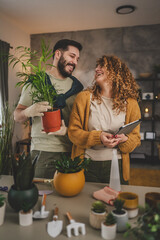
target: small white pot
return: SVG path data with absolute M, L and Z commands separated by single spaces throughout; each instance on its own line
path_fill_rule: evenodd
M 32 216 L 33 212 L 31 209 L 29 212 L 25 213 L 21 210 L 19 213 L 19 224 L 22 226 L 28 226 L 32 224 L 33 222 Z
M 101 225 L 101 236 L 103 239 L 110 240 L 115 239 L 116 235 L 117 224 L 115 224 L 108 226 L 104 224 L 106 223 L 102 222 Z
M 136 209 L 126 209 L 128 214 L 128 217 L 129 219 L 134 218 L 138 215 L 139 208 L 134 208 Z
M 6 203 L 5 201 L 2 207 L 0 207 L 0 226 L 4 223 L 5 211 L 6 207 Z
M 115 210 L 112 210 L 112 213 L 115 218 L 116 218 L 117 226 L 117 232 L 123 232 L 127 230 L 128 215 L 127 211 L 124 209 L 122 210 L 126 213 L 122 214 L 117 214 L 113 211 Z
M 89 216 L 89 222 L 92 227 L 96 229 L 101 229 L 101 224 L 105 219 L 107 215 L 107 212 L 106 211 L 102 213 L 97 213 L 91 210 Z

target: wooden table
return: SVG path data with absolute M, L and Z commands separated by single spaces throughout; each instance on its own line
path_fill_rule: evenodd
M 70 224 L 65 214 L 68 211 L 70 211 L 72 216 L 76 221 L 81 222 L 86 224 L 86 236 L 79 235 L 78 237 L 72 236 L 71 240 L 72 239 L 82 240 L 98 240 L 102 239 L 100 230 L 96 230 L 92 228 L 89 224 L 89 213 L 92 203 L 96 200 L 92 198 L 92 193 L 104 187 L 106 184 L 96 183 L 90 183 L 88 181 L 80 194 L 74 197 L 63 197 L 58 194 L 50 184 L 37 184 L 38 189 L 41 190 L 53 189 L 53 193 L 47 195 L 46 202 L 46 210 L 50 211 L 49 217 L 45 219 L 41 220 L 34 220 L 32 225 L 25 227 L 19 225 L 18 214 L 11 208 L 7 201 L 7 205 L 4 224 L 0 228 L 0 239 L 10 240 L 14 239 L 21 240 L 49 240 L 53 239 L 48 234 L 46 230 L 47 222 L 52 220 L 53 213 L 53 209 L 57 206 L 59 207 L 59 219 L 63 221 L 63 230 L 59 236 L 55 239 L 63 240 L 68 239 L 66 233 L 66 225 Z M 160 192 L 160 188 L 149 187 L 137 186 L 130 186 L 122 185 L 121 188 L 122 191 L 128 191 L 133 192 L 138 194 L 139 198 L 139 205 L 144 206 L 145 200 L 145 192 Z M 1 176 L 0 181 L 0 186 L 6 186 L 10 187 L 13 183 L 13 176 Z M 41 195 L 36 205 L 33 210 L 40 210 L 41 199 Z M 116 240 L 124 240 L 123 233 L 117 233 Z M 107 205 L 108 212 L 113 208 Z M 4 193 L 6 196 L 7 198 L 7 193 Z M 136 221 L 133 219 L 129 221 Z M 130 240 L 132 238 L 126 238 Z

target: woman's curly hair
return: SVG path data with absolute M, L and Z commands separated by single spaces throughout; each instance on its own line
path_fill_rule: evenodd
M 136 82 L 132 74 L 126 64 L 119 59 L 118 57 L 114 56 L 105 56 L 106 55 L 103 56 L 97 60 L 97 66 L 99 65 L 102 67 L 106 67 L 106 70 L 108 74 L 109 81 L 111 82 L 112 86 L 112 91 L 111 96 L 113 100 L 113 110 L 115 109 L 118 113 L 122 111 L 126 111 L 126 101 L 128 98 L 132 98 L 138 100 L 139 100 L 139 87 Z M 90 90 L 92 93 L 92 100 L 97 99 L 99 104 L 102 100 L 101 97 L 101 89 L 100 87 L 96 82 Z

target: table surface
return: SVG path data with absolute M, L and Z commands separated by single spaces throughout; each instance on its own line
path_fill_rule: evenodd
M 6 195 L 6 200 L 7 204 L 4 223 L 0 228 L 0 239 L 4 238 L 2 239 L 9 240 L 13 239 L 33 240 L 31 239 L 40 240 L 49 240 L 54 239 L 48 235 L 47 230 L 47 223 L 52 220 L 54 209 L 57 206 L 59 209 L 59 220 L 63 220 L 63 229 L 60 235 L 55 239 L 63 240 L 67 239 L 66 231 L 66 227 L 69 223 L 69 222 L 66 216 L 66 212 L 69 211 L 75 221 L 85 223 L 86 225 L 86 236 L 80 235 L 77 237 L 72 235 L 71 239 L 84 240 L 95 240 L 102 239 L 100 230 L 93 229 L 89 224 L 89 214 L 92 203 L 96 200 L 92 196 L 93 192 L 103 188 L 106 184 L 98 183 L 92 183 L 86 182 L 84 187 L 80 194 L 76 196 L 72 197 L 64 197 L 59 195 L 52 186 L 51 184 L 47 183 L 36 184 L 39 190 L 53 190 L 53 194 L 47 195 L 46 202 L 46 210 L 50 211 L 49 216 L 45 219 L 37 220 L 33 220 L 33 224 L 29 226 L 24 227 L 19 225 L 18 213 L 13 210 L 9 205 L 7 199 L 7 193 L 3 193 Z M 139 198 L 139 205 L 144 206 L 145 200 L 145 193 L 150 192 L 160 192 L 160 188 L 139 186 L 121 185 L 121 191 L 132 192 L 138 194 Z M 13 176 L 4 176 L 4 175 L 0 177 L 0 186 L 6 186 L 10 187 L 13 183 Z M 39 196 L 38 202 L 32 211 L 40 210 L 40 207 L 42 196 Z M 121 240 L 126 238 L 123 237 L 123 233 L 117 233 L 116 240 Z M 108 212 L 114 208 L 107 205 Z M 136 220 L 135 219 L 129 220 L 131 223 Z M 131 239 L 131 237 L 125 239 Z

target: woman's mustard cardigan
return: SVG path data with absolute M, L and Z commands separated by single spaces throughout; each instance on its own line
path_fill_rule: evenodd
M 90 92 L 86 90 L 78 94 L 73 105 L 72 111 L 70 116 L 70 120 L 68 130 L 68 135 L 70 139 L 73 144 L 72 151 L 72 159 L 85 153 L 85 149 L 90 148 L 96 145 L 101 145 L 100 135 L 102 131 L 93 130 L 88 132 L 88 123 L 90 108 Z M 140 140 L 140 126 L 137 126 L 132 132 L 128 134 L 128 140 L 125 142 L 118 145 L 122 155 L 123 177 L 125 181 L 129 180 L 130 176 L 130 164 L 129 153 L 133 151 L 136 147 L 140 145 L 141 141 Z M 131 98 L 127 99 L 127 106 L 125 124 L 127 124 L 133 121 L 140 119 L 141 117 L 140 109 L 137 101 Z

